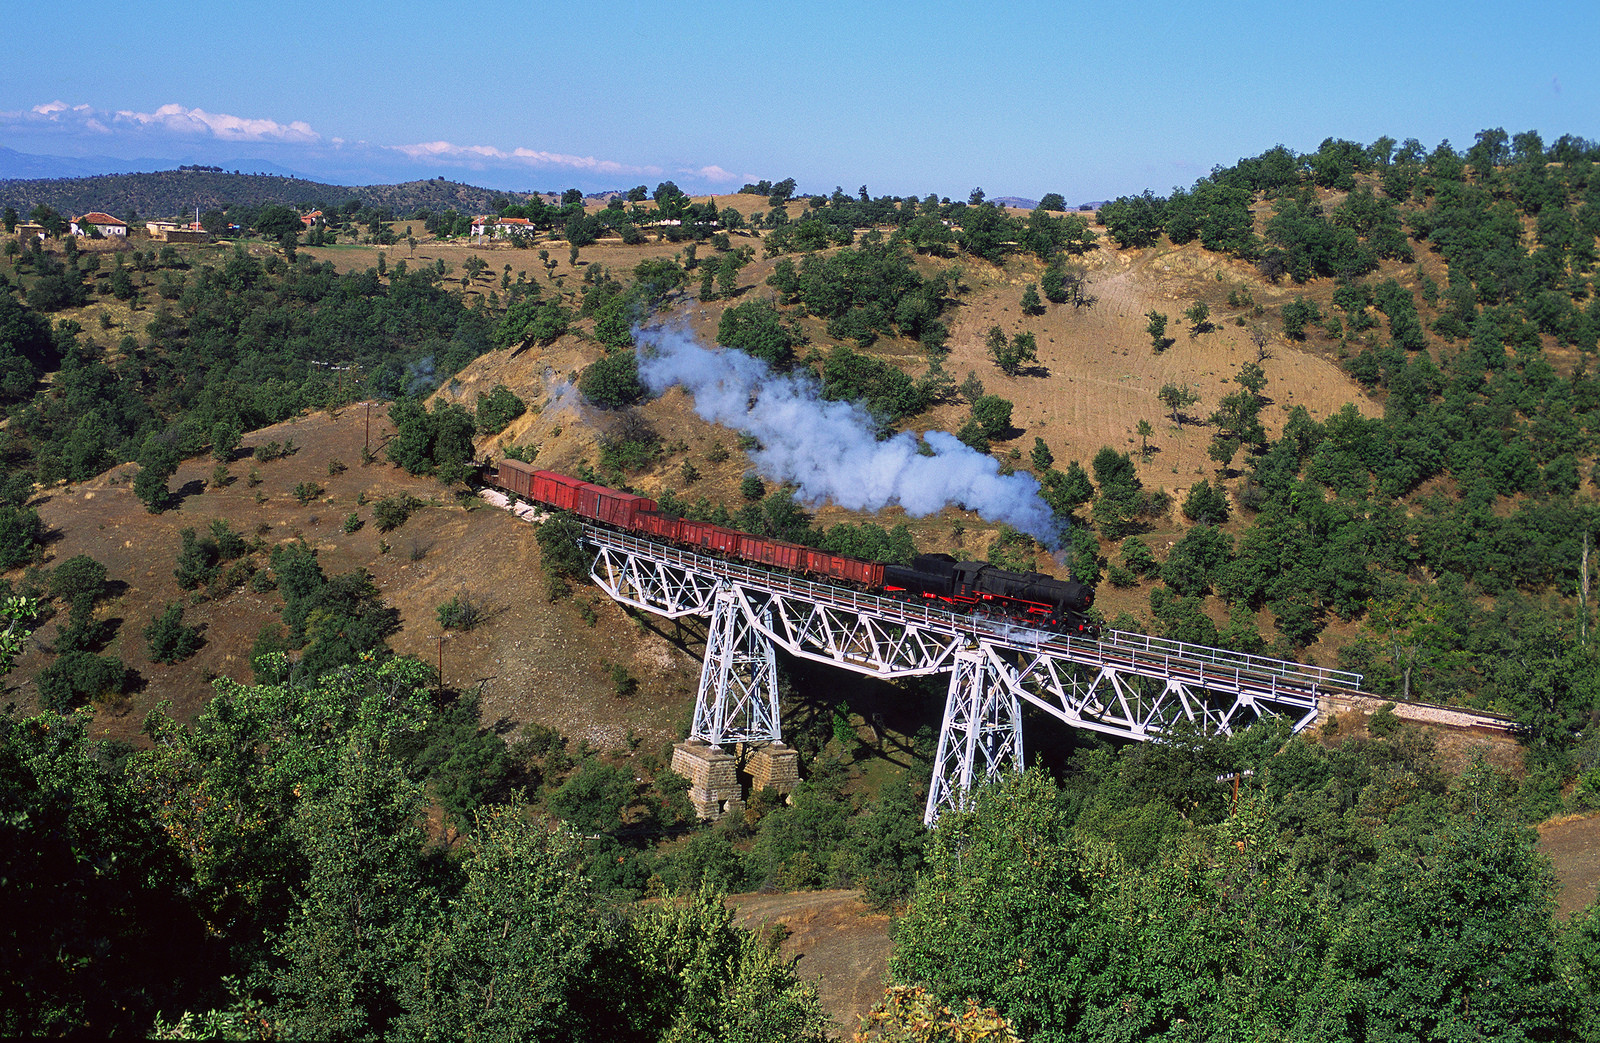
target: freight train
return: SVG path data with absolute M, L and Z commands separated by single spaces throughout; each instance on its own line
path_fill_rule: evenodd
M 521 498 L 564 510 L 596 523 L 706 553 L 746 561 L 850 585 L 898 599 L 924 603 L 1062 633 L 1098 636 L 1099 628 L 1086 613 L 1093 602 L 1094 588 L 1076 581 L 1056 579 L 1036 572 L 1016 573 L 982 562 L 957 560 L 946 554 L 919 554 L 906 566 L 870 562 L 661 512 L 655 501 L 505 458 L 487 481 Z

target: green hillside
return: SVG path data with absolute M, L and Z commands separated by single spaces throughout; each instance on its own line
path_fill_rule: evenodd
M 64 179 L 0 180 L 0 206 L 11 206 L 24 215 L 40 204 L 74 215 L 95 210 L 123 217 L 132 211 L 142 218 L 163 217 L 236 207 L 335 205 L 355 198 L 364 206 L 388 209 L 399 216 L 421 209 L 482 213 L 490 210 L 496 200 L 526 200 L 531 193 L 511 193 L 440 180 L 417 181 L 393 185 L 343 186 L 279 175 L 247 174 L 199 170 L 173 170 Z
M 304 195 L 135 203 L 155 211 L 360 200 L 375 208 L 457 208 L 404 235 L 378 218 L 304 230 L 285 212 L 234 244 L 0 240 L 0 594 L 26 596 L 3 657 L 13 708 L 0 719 L 0 895 L 25 912 L 0 944 L 0 1031 L 13 1035 L 820 1041 L 818 1002 L 768 940 L 730 927 L 722 893 L 853 887 L 898 916 L 891 970 L 904 1009 L 860 1038 L 904 1041 L 971 999 L 996 1040 L 1600 1039 L 1600 905 L 1558 920 L 1555 875 L 1530 826 L 1600 810 L 1600 656 L 1591 591 L 1600 521 L 1600 145 L 1488 129 L 1469 149 L 1330 139 L 1309 155 L 1275 147 L 1172 192 L 1114 199 L 1093 215 L 916 197 L 765 194 L 690 200 L 667 182 L 650 198 L 500 208 L 525 237 L 467 238 L 457 217 L 495 202 L 444 182 L 361 190 L 205 172 L 141 175 L 180 188 L 264 181 Z M 766 790 L 716 824 L 695 822 L 667 758 L 687 716 L 704 631 L 623 613 L 591 587 L 567 518 L 515 530 L 465 488 L 476 459 L 503 453 L 653 496 L 668 510 L 866 558 L 940 550 L 1095 583 L 1110 627 L 1362 671 L 1369 694 L 1498 710 L 1517 719 L 1516 741 L 1410 726 L 1392 711 L 1330 713 L 1300 735 L 1279 719 L 1228 737 L 1175 728 L 1149 744 L 1028 725 L 1030 770 L 991 784 L 928 833 L 920 822 L 944 679 L 844 684 L 828 666 L 783 657 L 784 740 L 801 754 L 804 779 L 787 801 Z M 640 318 L 652 314 L 810 380 L 820 401 L 860 403 L 865 457 L 878 435 L 949 431 L 989 468 L 1035 475 L 1063 554 L 955 504 L 923 517 L 816 506 L 749 455 L 785 432 L 706 423 L 686 395 L 641 384 Z

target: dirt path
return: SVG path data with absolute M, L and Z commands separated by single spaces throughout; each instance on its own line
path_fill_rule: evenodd
M 1554 861 L 1558 885 L 1557 904 L 1559 917 L 1564 918 L 1597 900 L 1597 887 L 1600 883 L 1600 814 L 1555 820 L 1539 827 L 1539 849 Z
M 731 896 L 729 900 L 738 912 L 738 921 L 748 927 L 771 923 L 781 924 L 790 932 L 781 947 L 784 955 L 800 957 L 797 967 L 802 976 L 818 982 L 820 1000 L 842 1034 L 855 1031 L 859 1021 L 883 995 L 883 980 L 892 946 L 887 933 L 888 915 L 871 912 L 857 891 L 815 891 L 786 894 L 750 894 Z

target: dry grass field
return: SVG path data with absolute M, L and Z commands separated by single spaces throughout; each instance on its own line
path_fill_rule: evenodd
M 460 689 L 482 685 L 484 718 L 517 726 L 534 720 L 601 749 L 626 750 L 629 728 L 653 747 L 678 735 L 697 675 L 697 655 L 673 649 L 693 639 L 653 620 L 640 625 L 591 588 L 555 605 L 547 602 L 532 527 L 501 510 L 459 505 L 449 489 L 384 463 L 359 465 L 366 432 L 366 407 L 358 405 L 257 431 L 244 440 L 245 449 L 264 442 L 294 440 L 298 453 L 266 464 L 243 459 L 232 464 L 233 482 L 224 488 L 206 487 L 213 465 L 208 458 L 186 461 L 170 484 L 183 501 L 161 515 L 150 515 L 131 492 L 131 464 L 87 482 L 56 488 L 37 508 L 55 534 L 47 566 L 83 552 L 106 565 L 114 590 L 100 617 L 121 621 L 107 654 L 118 656 L 143 679 L 137 692 L 97 709 L 94 735 L 136 743 L 146 713 L 164 700 L 181 720 L 194 716 L 209 697 L 213 677 L 251 681 L 248 652 L 261 627 L 278 622 L 278 594 L 236 589 L 212 599 L 180 590 L 173 574 L 183 528 L 205 531 L 213 519 L 223 519 L 248 538 L 259 537 L 266 548 L 303 538 L 329 576 L 364 567 L 403 621 L 392 647 L 430 663 L 442 662 L 445 683 Z M 204 648 L 174 666 L 152 663 L 146 655 L 143 629 L 168 602 L 187 599 L 190 625 L 203 623 Z M 42 628 L 5 683 L 22 705 L 33 705 L 32 678 L 45 665 L 56 622 Z M 470 631 L 445 634 L 437 623 L 437 606 L 463 592 L 485 607 L 487 621 Z M 372 521 L 372 501 L 406 493 L 430 504 L 389 534 L 379 533 Z M 601 665 L 618 661 L 641 680 L 642 694 L 627 702 L 617 698 Z M 372 443 L 379 447 L 390 431 L 382 405 L 372 410 Z M 323 486 L 322 494 L 303 506 L 291 492 L 303 481 Z M 353 512 L 364 521 L 356 533 L 343 533 L 344 519 Z M 330 459 L 349 464 L 342 473 L 328 474 Z M 585 623 L 584 606 L 592 608 L 595 623 Z M 264 567 L 266 550 L 251 556 Z M 248 484 L 252 467 L 261 484 Z

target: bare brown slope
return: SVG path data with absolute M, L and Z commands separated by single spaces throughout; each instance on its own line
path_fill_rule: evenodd
M 622 748 L 630 728 L 643 738 L 675 737 L 693 685 L 694 657 L 673 653 L 665 637 L 635 625 L 618 608 L 590 589 L 554 606 L 547 602 L 532 527 L 494 508 L 463 509 L 441 485 L 382 463 L 360 466 L 367 410 L 358 406 L 277 426 L 247 436 L 245 446 L 292 439 L 300 452 L 272 463 L 235 462 L 231 486 L 200 491 L 214 464 L 205 458 L 185 462 L 170 487 L 184 491 L 181 507 L 151 516 L 131 493 L 131 464 L 83 484 L 55 489 L 38 508 L 55 535 L 47 566 L 84 552 L 104 564 L 117 588 L 100 615 L 121 621 L 107 654 L 117 655 L 142 676 L 144 687 L 126 699 L 99 709 L 93 734 L 135 742 L 146 711 L 169 699 L 177 716 L 188 720 L 205 704 L 214 676 L 249 681 L 248 651 L 261 626 L 277 622 L 281 601 L 276 593 L 254 593 L 246 586 L 211 599 L 179 589 L 173 571 L 183 528 L 207 529 L 212 519 L 224 519 L 247 537 L 259 534 L 267 548 L 300 537 L 313 546 L 327 575 L 366 567 L 388 603 L 401 611 L 403 629 L 391 642 L 395 649 L 437 664 L 441 652 L 436 607 L 463 592 L 488 608 L 488 620 L 469 633 L 446 636 L 442 650 L 445 683 L 458 688 L 482 683 L 487 720 L 538 721 L 599 747 Z M 142 630 L 167 602 L 186 600 L 188 623 L 204 625 L 205 646 L 191 659 L 169 666 L 149 661 Z M 22 706 L 35 706 L 32 678 L 50 659 L 41 652 L 55 636 L 55 623 L 43 627 L 8 682 Z M 403 493 L 431 502 L 393 533 L 380 534 L 372 523 L 372 500 Z M 602 664 L 617 661 L 642 681 L 642 695 L 626 704 L 616 698 Z M 303 507 L 291 493 L 301 481 L 323 485 L 324 493 Z M 371 410 L 374 445 L 389 431 L 382 406 Z M 344 519 L 354 511 L 365 523 L 353 535 L 342 532 Z M 581 604 L 592 605 L 597 621 L 591 629 L 583 620 Z M 328 475 L 330 459 L 349 464 L 343 473 Z M 246 481 L 252 466 L 262 477 L 258 487 Z M 265 551 L 251 556 L 264 566 Z

